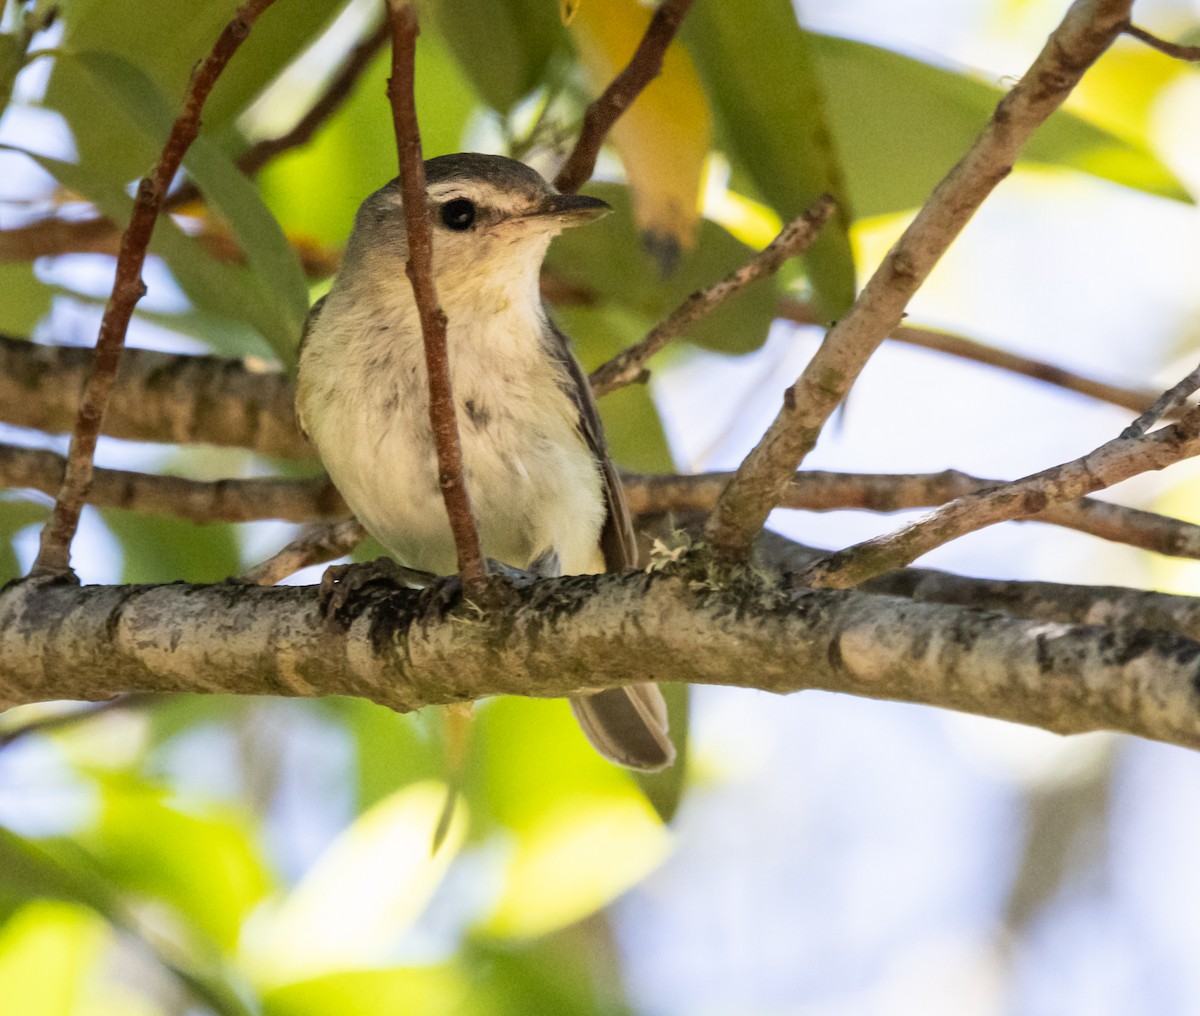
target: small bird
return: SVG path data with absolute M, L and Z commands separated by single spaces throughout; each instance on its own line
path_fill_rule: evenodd
M 540 270 L 551 239 L 565 228 L 595 220 L 611 209 L 598 198 L 559 193 L 535 171 L 513 159 L 463 152 L 426 161 L 426 209 L 433 238 L 433 268 L 440 301 L 447 316 L 448 355 L 464 463 L 464 474 L 485 557 L 542 576 L 597 573 L 637 567 L 637 549 L 620 482 L 608 455 L 590 385 L 562 335 L 550 320 L 539 293 Z M 338 489 L 365 528 L 407 568 L 444 576 L 456 571 L 456 550 L 439 486 L 420 322 L 405 267 L 408 251 L 399 180 L 393 180 L 362 202 L 334 287 L 310 311 L 300 349 L 297 403 L 299 419 Z M 586 736 L 600 753 L 617 764 L 650 771 L 667 767 L 675 758 L 663 697 L 653 683 L 575 695 L 570 704 Z

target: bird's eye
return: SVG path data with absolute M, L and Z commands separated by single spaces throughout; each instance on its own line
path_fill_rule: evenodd
M 441 209 L 441 220 L 447 228 L 457 231 L 464 231 L 470 228 L 476 219 L 476 206 L 471 200 L 460 198 L 446 202 Z

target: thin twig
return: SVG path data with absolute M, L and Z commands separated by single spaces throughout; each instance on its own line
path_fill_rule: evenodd
M 270 558 L 247 571 L 239 580 L 245 583 L 259 585 L 274 585 L 303 568 L 335 560 L 351 552 L 367 536 L 364 528 L 354 518 L 327 525 L 313 528 L 290 543 Z
M 873 275 L 847 315 L 832 328 L 796 383 L 785 393 L 782 408 L 761 440 L 742 463 L 709 522 L 706 533 L 717 555 L 732 560 L 744 558 L 772 508 L 777 504 L 793 473 L 815 445 L 825 423 L 844 398 L 878 345 L 899 324 L 908 302 L 983 201 L 1010 172 L 1021 149 L 1033 132 L 1064 100 L 1085 71 L 1126 25 L 1132 0 L 1076 0 L 1023 79 L 1003 99 L 977 141 L 940 184 Z
M 1161 469 L 1200 453 L 1200 407 L 1195 407 L 1182 419 L 1141 438 L 1118 437 L 1082 457 L 1013 482 L 958 498 L 922 519 L 882 537 L 867 541 L 826 557 L 800 576 L 800 582 L 817 587 L 840 588 L 856 585 L 881 573 L 904 567 L 931 550 L 961 536 L 1001 521 L 1025 518 L 1147 471 Z
M 801 215 L 786 225 L 770 244 L 744 265 L 716 284 L 688 296 L 678 308 L 647 334 L 642 341 L 618 354 L 591 374 L 590 382 L 597 395 L 601 396 L 637 380 L 650 359 L 696 321 L 710 314 L 753 282 L 772 275 L 789 259 L 808 249 L 836 207 L 830 195 L 822 195 Z
M 955 334 L 913 325 L 901 325 L 890 332 L 887 340 L 945 354 L 1019 375 L 1137 412 L 1144 412 L 1153 402 L 1157 392 L 1119 386 L 1087 377 L 1053 364 L 1020 355 Z M 824 326 L 814 306 L 808 302 L 786 297 L 780 301 L 778 313 L 781 318 L 803 325 Z
M 197 523 L 240 523 L 268 519 L 302 523 L 326 523 L 326 527 L 303 536 L 282 553 L 283 559 L 262 573 L 283 577 L 301 567 L 341 557 L 358 542 L 344 526 L 351 513 L 327 477 L 299 479 L 264 478 L 199 481 L 179 477 L 97 468 L 88 501 L 96 506 L 177 517 Z M 965 494 L 1002 485 L 1004 481 L 974 477 L 953 469 L 934 474 L 852 474 L 816 471 L 798 472 L 779 503 L 781 508 L 812 511 L 856 510 L 884 513 L 939 506 Z M 1200 559 L 1200 526 L 1138 509 L 1085 498 L 1076 502 L 1052 506 L 1026 520 L 1070 528 L 1096 537 L 1171 556 Z M 627 499 L 635 518 L 670 513 L 711 512 L 732 473 L 717 472 L 695 475 L 625 475 L 622 479 Z M 60 485 L 65 460 L 53 452 L 0 444 L 0 488 L 26 488 L 51 493 Z
M 804 470 L 795 475 L 778 507 L 819 512 L 853 510 L 887 513 L 939 506 L 970 493 L 1002 486 L 1005 481 L 979 478 L 953 469 L 933 474 L 854 474 Z M 1092 498 L 1053 505 L 1019 520 L 1060 526 L 1106 540 L 1169 556 L 1200 560 L 1200 525 Z M 626 496 L 635 517 L 666 513 L 710 512 L 733 473 L 716 472 L 691 476 L 653 475 L 627 475 L 622 478 Z
M 419 29 L 415 11 L 405 0 L 388 0 L 393 46 L 392 74 L 388 84 L 388 96 L 391 101 L 400 167 L 400 177 L 408 247 L 406 267 L 420 319 L 425 349 L 430 403 L 430 417 L 436 448 L 440 485 L 456 546 L 459 572 L 465 587 L 479 589 L 486 579 L 486 568 L 464 478 L 463 462 L 449 367 L 446 334 L 447 319 L 438 301 L 432 259 L 432 241 L 426 209 L 424 166 L 414 96 L 415 70 L 415 44 Z
M 555 178 L 554 186 L 563 193 L 573 193 L 590 179 L 601 147 L 608 133 L 617 120 L 651 81 L 661 72 L 664 55 L 694 0 L 663 0 L 654 13 L 644 35 L 626 67 L 618 74 L 601 95 L 587 107 L 581 131 L 573 150 Z
M 1141 415 L 1122 432 L 1121 438 L 1140 438 L 1162 418 L 1179 410 L 1190 396 L 1200 387 L 1200 365 L 1175 385 L 1168 389 Z
M 1172 57 L 1185 61 L 1192 62 L 1200 61 L 1200 46 L 1188 46 L 1166 41 L 1131 23 L 1124 28 L 1125 33 Z
M 387 19 L 383 18 L 368 36 L 361 40 L 349 51 L 323 91 L 299 120 L 289 130 L 278 136 L 259 140 L 249 147 L 237 160 L 238 167 L 246 176 L 254 176 L 268 163 L 283 153 L 306 144 L 323 124 L 331 118 L 350 96 L 355 86 L 389 38 L 390 31 Z M 194 200 L 201 194 L 191 181 L 176 189 L 166 207 L 175 208 Z
M 99 329 L 94 366 L 82 399 L 70 447 L 66 474 L 51 517 L 42 531 L 39 551 L 32 573 L 53 576 L 70 571 L 70 550 L 85 497 L 92 480 L 93 457 L 106 407 L 114 387 L 125 336 L 134 307 L 146 290 L 141 274 L 152 232 L 168 189 L 189 147 L 199 132 L 201 110 L 219 76 L 256 21 L 273 0 L 246 0 L 223 30 L 208 57 L 193 71 L 182 112 L 177 118 L 152 174 L 141 181 L 129 224 L 123 236 L 112 292 Z

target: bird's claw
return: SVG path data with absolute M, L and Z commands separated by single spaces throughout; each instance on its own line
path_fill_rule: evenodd
M 424 575 L 401 565 L 389 557 L 381 557 L 371 562 L 330 565 L 322 576 L 319 589 L 320 604 L 327 625 L 336 629 L 345 629 L 358 615 L 366 604 L 362 592 L 373 586 L 388 590 L 411 585 L 416 575 Z

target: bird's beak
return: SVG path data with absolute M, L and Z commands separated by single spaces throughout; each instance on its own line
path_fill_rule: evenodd
M 554 219 L 563 227 L 578 225 L 598 219 L 612 211 L 611 206 L 601 199 L 585 195 L 571 194 L 554 194 L 544 199 L 535 213 L 536 216 Z

